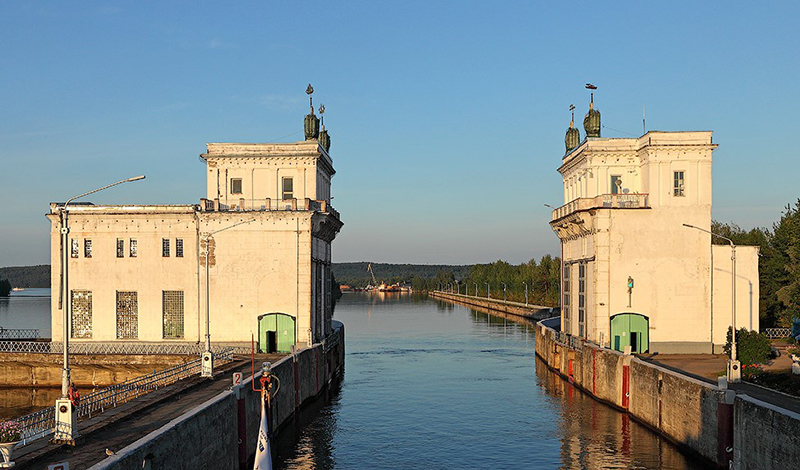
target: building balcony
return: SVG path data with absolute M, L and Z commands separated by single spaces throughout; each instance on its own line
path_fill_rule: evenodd
M 243 211 L 315 211 L 324 213 L 328 213 L 340 220 L 339 214 L 327 201 L 313 200 L 308 198 L 300 199 L 295 198 L 289 199 L 274 199 L 270 198 L 258 199 L 247 199 L 241 198 L 232 203 L 225 204 L 216 199 L 206 199 L 204 198 L 200 200 L 200 211 L 206 212 Z
M 552 216 L 551 223 L 561 219 L 571 214 L 594 209 L 640 209 L 649 208 L 647 193 L 632 193 L 628 194 L 604 194 L 591 198 L 579 198 L 557 208 L 552 211 Z

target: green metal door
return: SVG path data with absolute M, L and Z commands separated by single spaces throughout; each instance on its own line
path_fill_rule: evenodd
M 291 352 L 291 348 L 295 343 L 295 319 L 288 314 L 280 313 L 271 313 L 260 316 L 258 322 L 258 348 L 259 352 L 266 352 L 268 343 L 268 335 L 270 331 L 275 332 L 278 352 Z
M 649 351 L 649 320 L 646 316 L 635 313 L 625 313 L 612 316 L 610 324 L 611 332 L 610 336 L 614 338 L 613 345 L 615 350 L 622 352 L 628 346 L 632 346 L 632 352 L 640 353 Z M 631 340 L 632 336 L 636 338 L 632 344 Z

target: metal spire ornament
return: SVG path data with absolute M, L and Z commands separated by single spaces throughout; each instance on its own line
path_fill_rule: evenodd
M 314 113 L 313 103 L 313 99 L 312 95 L 314 91 L 314 90 L 311 84 L 309 83 L 307 87 L 306 92 L 309 96 L 309 100 L 311 112 L 312 116 Z

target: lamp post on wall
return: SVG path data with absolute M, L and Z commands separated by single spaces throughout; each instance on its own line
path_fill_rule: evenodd
M 504 302 L 507 301 L 507 287 L 505 283 L 501 283 L 503 286 L 504 299 L 503 297 Z
M 524 280 L 523 283 L 525 287 L 525 301 L 526 307 L 528 304 L 528 286 L 526 282 Z
M 62 287 L 61 296 L 62 302 L 63 360 L 61 396 L 56 400 L 55 409 L 55 418 L 54 441 L 74 445 L 74 441 L 77 436 L 77 430 L 75 426 L 77 419 L 77 411 L 70 400 L 71 372 L 69 365 L 69 346 L 71 311 L 71 297 L 69 287 L 69 267 L 68 262 L 70 258 L 71 247 L 69 238 L 68 207 L 71 202 L 82 197 L 107 189 L 120 184 L 144 179 L 145 175 L 141 175 L 116 182 L 88 192 L 75 196 L 67 200 L 62 208 L 61 215 L 62 260 L 61 264 L 62 274 Z
M 731 239 L 705 229 L 684 223 L 683 226 L 701 231 L 725 240 L 729 243 L 731 248 L 732 276 L 732 316 L 731 325 L 732 331 L 731 354 L 728 363 L 728 369 L 727 371 L 728 381 L 732 383 L 737 383 L 741 381 L 741 367 L 740 363 L 737 359 L 736 334 L 736 246 Z M 713 344 L 713 333 L 712 335 L 712 346 Z
M 204 233 L 205 245 L 206 285 L 206 333 L 205 350 L 201 356 L 201 377 L 213 377 L 213 355 L 211 351 L 210 328 L 210 240 L 211 236 L 220 232 L 242 225 L 252 223 L 258 219 L 253 219 L 242 221 L 212 232 L 208 232 Z

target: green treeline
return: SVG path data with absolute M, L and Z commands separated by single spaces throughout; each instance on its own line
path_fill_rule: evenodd
M 464 279 L 459 279 L 458 288 L 460 292 L 475 296 L 476 286 L 479 296 L 486 296 L 488 292 L 495 299 L 504 299 L 504 293 L 507 300 L 525 302 L 525 283 L 528 287 L 528 302 L 548 306 L 558 306 L 560 302 L 560 258 L 545 254 L 538 263 L 533 259 L 525 263 L 515 265 L 499 260 L 493 263 L 485 264 L 478 264 L 471 267 L 468 277 Z M 503 284 L 505 282 L 505 293 Z
M 729 223 L 712 222 L 711 231 L 729 238 L 737 245 L 756 245 L 760 247 L 759 266 L 760 289 L 759 314 L 762 329 L 769 327 L 791 327 L 792 318 L 800 318 L 800 198 L 793 206 L 787 205 L 779 221 L 773 224 L 772 228 L 755 228 L 749 231 L 745 231 L 735 224 Z M 714 244 L 727 244 L 727 242 L 717 237 L 711 237 Z
M 12 287 L 25 288 L 50 288 L 50 265 L 38 265 L 36 266 L 0 267 L 0 279 L 4 279 L 9 281 Z
M 371 263 L 377 283 L 384 282 L 388 284 L 400 283 L 409 284 L 416 278 L 423 280 L 429 280 L 437 276 L 441 272 L 452 273 L 457 277 L 464 278 L 470 269 L 470 265 L 427 265 L 405 264 Z M 373 283 L 372 277 L 367 269 L 369 262 L 349 262 L 345 263 L 332 263 L 332 270 L 338 282 L 355 287 L 363 287 Z M 423 288 L 419 286 L 413 285 L 418 289 Z

